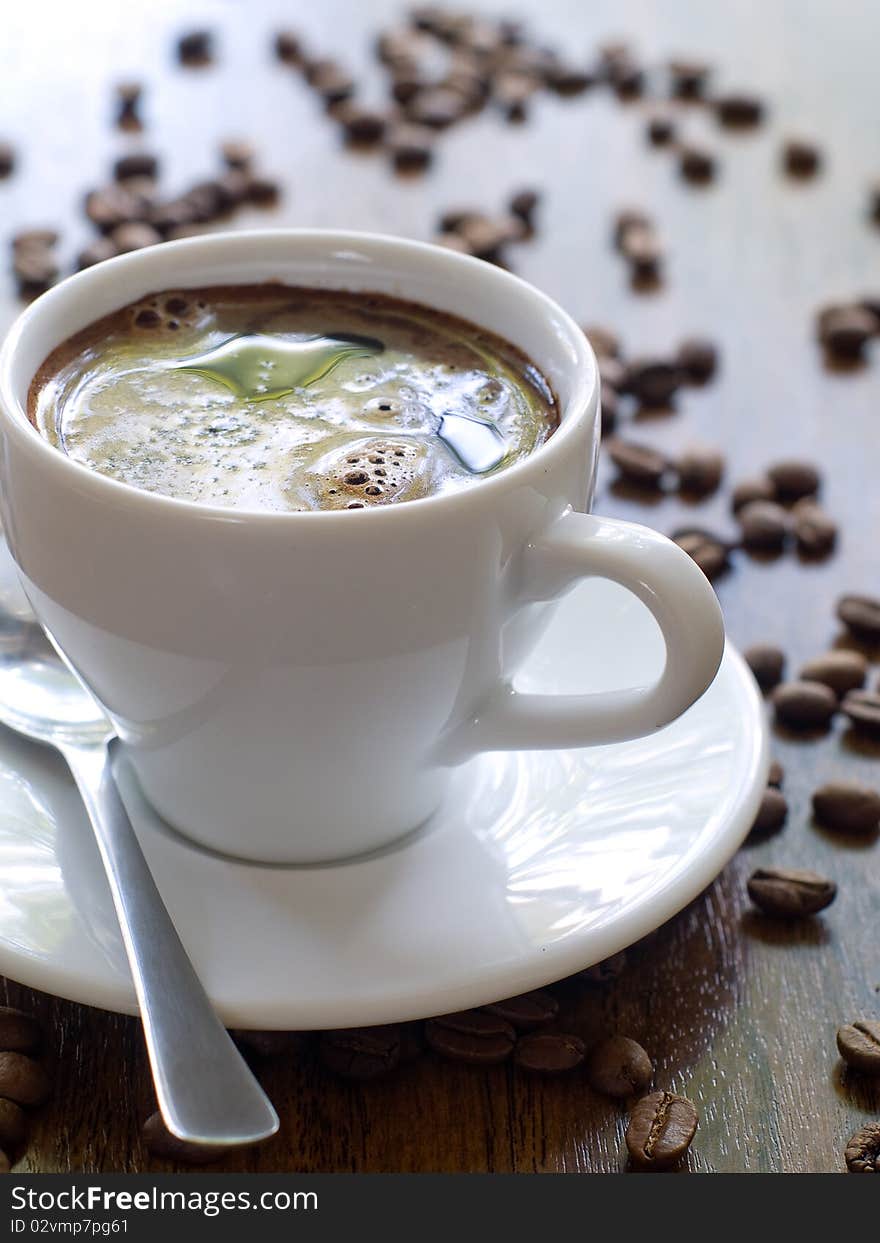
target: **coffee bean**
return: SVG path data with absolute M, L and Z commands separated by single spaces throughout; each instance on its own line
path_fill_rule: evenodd
M 12 1007 L 0 1006 L 0 1050 L 22 1052 L 29 1052 L 41 1042 L 41 1031 L 39 1023 L 33 1015 Z
M 541 198 L 540 192 L 531 188 L 526 188 L 513 194 L 508 203 L 508 209 L 512 216 L 520 220 L 531 230 L 534 226 L 534 217 Z
M 255 152 L 252 144 L 244 140 L 229 139 L 223 142 L 220 149 L 221 157 L 227 168 L 242 171 L 248 171 L 253 163 Z
M 515 1031 L 511 1024 L 498 1016 L 477 1010 L 470 1010 L 447 1015 L 428 1021 L 425 1027 L 425 1037 L 430 1048 L 443 1057 L 476 1065 L 494 1064 L 506 1060 L 512 1052 L 516 1039 Z
M 266 175 L 250 175 L 247 181 L 247 201 L 254 205 L 261 207 L 269 207 L 275 204 L 281 195 L 281 187 L 277 179 Z
M 762 121 L 764 113 L 764 104 L 758 97 L 750 94 L 730 92 L 715 99 L 714 107 L 717 118 L 722 125 L 730 127 L 749 127 L 757 125 Z
M 669 466 L 667 459 L 657 451 L 648 446 L 634 442 L 612 439 L 607 442 L 608 453 L 622 478 L 641 487 L 652 488 L 659 488 Z
M 14 147 L 9 143 L 4 141 L 0 141 L 0 179 L 8 177 L 14 170 L 16 162 L 16 153 Z
M 762 868 L 753 872 L 747 883 L 748 893 L 753 903 L 766 915 L 778 918 L 789 919 L 811 916 L 828 907 L 836 896 L 837 886 L 811 870 Z
M 628 364 L 626 376 L 626 387 L 641 404 L 647 407 L 663 407 L 669 404 L 682 382 L 683 376 L 681 371 L 675 363 L 658 357 L 638 357 Z
M 847 1144 L 844 1155 L 848 1171 L 856 1173 L 880 1173 L 880 1123 L 868 1123 L 855 1132 Z
M 120 157 L 113 163 L 113 175 L 116 181 L 121 182 L 137 177 L 143 177 L 152 179 L 157 176 L 159 167 L 158 158 L 153 154 L 146 152 L 137 152 Z
M 625 1135 L 627 1148 L 634 1165 L 646 1169 L 663 1169 L 671 1167 L 683 1158 L 689 1148 L 698 1124 L 699 1116 L 696 1107 L 688 1099 L 666 1091 L 656 1091 L 644 1097 L 636 1103 L 631 1112 Z
M 802 556 L 815 559 L 827 556 L 832 552 L 837 542 L 838 530 L 837 524 L 831 516 L 817 504 L 809 500 L 798 501 L 792 510 L 793 530 L 797 547 Z
M 309 1033 L 293 1031 L 234 1029 L 229 1032 L 237 1044 L 260 1058 L 272 1058 L 284 1055 L 293 1057 L 305 1054 L 309 1046 Z
M 384 113 L 348 103 L 342 111 L 336 114 L 341 125 L 347 142 L 353 145 L 369 146 L 382 141 L 387 127 L 387 119 Z
M 589 986 L 596 987 L 602 987 L 615 981 L 623 974 L 626 969 L 628 961 L 626 951 L 621 951 L 616 954 L 576 973 L 575 978 Z
M 342 1077 L 355 1080 L 369 1080 L 388 1073 L 398 1065 L 400 1054 L 400 1032 L 397 1025 L 384 1025 L 322 1032 L 319 1041 L 319 1054 L 322 1064 L 329 1070 Z
M 320 69 L 315 69 L 308 76 L 309 83 L 328 106 L 339 104 L 350 99 L 355 94 L 355 82 L 351 74 L 341 66 L 331 61 L 320 62 Z
M 17 232 L 11 239 L 11 244 L 14 251 L 33 247 L 45 249 L 51 249 L 59 243 L 60 235 L 56 230 L 48 228 L 31 228 Z
M 692 446 L 678 458 L 675 465 L 678 476 L 679 489 L 683 492 L 704 496 L 716 491 L 720 485 L 724 470 L 724 459 L 721 453 L 713 449 L 700 446 Z
M 559 64 L 550 68 L 545 76 L 545 81 L 548 88 L 563 97 L 570 97 L 584 92 L 594 84 L 594 79 L 586 70 Z
M 553 1032 L 539 1033 L 523 1036 L 517 1043 L 514 1053 L 514 1061 L 518 1068 L 533 1073 L 550 1075 L 568 1072 L 576 1068 L 583 1062 L 585 1055 L 585 1047 L 583 1041 L 575 1035 Z
M 120 253 L 127 253 L 154 245 L 162 241 L 161 235 L 156 228 L 145 222 L 132 222 L 119 225 L 110 234 L 110 239 Z
M 735 514 L 746 505 L 754 501 L 773 501 L 776 497 L 775 487 L 768 478 L 762 476 L 752 479 L 743 480 L 734 487 L 731 500 L 731 508 Z
M 785 502 L 794 502 L 806 497 L 812 497 L 818 492 L 820 485 L 820 474 L 813 464 L 798 460 L 787 460 L 775 464 L 768 468 L 767 475 L 775 489 L 777 498 Z
M 675 139 L 675 126 L 671 118 L 665 115 L 656 115 L 649 119 L 646 129 L 647 138 L 650 144 L 656 146 L 667 146 Z
M 618 419 L 620 398 L 617 390 L 611 385 L 603 384 L 601 394 L 601 406 L 600 411 L 602 436 L 607 437 L 613 433 Z
M 826 729 L 838 707 L 837 697 L 831 689 L 822 683 L 803 680 L 796 680 L 777 686 L 772 697 L 777 722 L 793 729 Z
M 284 63 L 294 65 L 300 64 L 302 60 L 302 44 L 296 33 L 290 30 L 279 30 L 274 37 L 273 44 L 276 57 Z
M 196 1166 L 211 1164 L 221 1159 L 231 1153 L 227 1146 L 190 1143 L 180 1139 L 168 1131 L 159 1112 L 149 1116 L 142 1129 L 143 1139 L 150 1153 L 166 1161 Z
M 23 1111 L 14 1101 L 4 1098 L 0 1098 L 0 1145 L 4 1151 L 16 1151 L 24 1142 L 27 1131 L 27 1119 Z
M 836 614 L 838 618 L 856 638 L 871 644 L 880 643 L 880 599 L 864 595 L 854 594 L 846 594 L 837 599 Z
M 763 794 L 759 808 L 749 834 L 758 837 L 767 836 L 780 830 L 786 821 L 788 810 L 787 800 L 772 784 L 768 784 Z
M 518 232 L 519 221 L 515 226 L 511 218 L 493 218 L 478 214 L 474 214 L 463 221 L 457 231 L 466 243 L 469 252 L 478 258 L 491 262 L 497 262 L 501 259 L 504 248 L 510 241 L 514 240 Z
M 755 644 L 746 649 L 743 654 L 746 661 L 761 689 L 766 692 L 771 690 L 778 685 L 782 678 L 785 666 L 785 655 L 779 647 L 769 644 Z
M 396 72 L 391 84 L 391 97 L 397 103 L 406 107 L 418 92 L 429 84 L 415 71 L 406 71 L 402 72 Z
M 678 98 L 689 99 L 694 99 L 702 97 L 711 72 L 711 67 L 707 62 L 695 59 L 676 59 L 669 62 L 669 69 L 671 81 L 671 93 Z
M 841 709 L 848 719 L 851 725 L 859 731 L 869 735 L 880 735 L 880 693 L 861 690 L 847 692 L 841 704 Z
M 690 338 L 681 342 L 674 362 L 686 381 L 699 384 L 705 383 L 713 377 L 717 369 L 718 361 L 718 349 L 712 342 L 703 338 Z
M 508 121 L 514 123 L 524 122 L 528 118 L 529 103 L 535 92 L 537 83 L 530 77 L 517 73 L 498 74 L 492 81 L 492 100 Z
M 671 537 L 695 562 L 711 582 L 729 567 L 729 550 L 726 542 L 709 532 L 699 528 L 683 528 L 673 533 Z
M 605 1095 L 616 1098 L 624 1098 L 643 1092 L 650 1084 L 653 1074 L 653 1065 L 646 1051 L 636 1041 L 624 1036 L 616 1035 L 601 1042 L 591 1050 L 587 1065 L 587 1075 L 591 1088 Z
M 700 147 L 691 144 L 679 147 L 679 172 L 684 179 L 693 183 L 707 183 L 714 178 L 716 170 L 716 164 L 714 156 L 708 151 Z
M 433 154 L 433 132 L 424 126 L 401 124 L 393 128 L 387 140 L 389 149 L 394 166 L 401 171 L 412 171 L 424 169 L 430 164 Z
M 627 385 L 626 369 L 623 364 L 618 358 L 614 358 L 607 355 L 599 355 L 597 359 L 599 375 L 603 387 L 610 386 L 620 393 Z
M 615 249 L 621 250 L 624 244 L 627 233 L 634 229 L 654 229 L 653 221 L 644 211 L 634 208 L 626 208 L 617 212 L 615 216 L 612 237 Z
M 103 232 L 108 232 L 122 224 L 148 219 L 152 207 L 142 195 L 134 193 L 122 185 L 115 184 L 88 193 L 85 200 L 85 212 L 89 219 Z
M 116 98 L 116 111 L 115 124 L 119 129 L 131 131 L 138 131 L 143 128 L 139 112 L 143 91 L 142 83 L 134 81 L 128 81 L 117 84 L 115 92 Z
M 43 292 L 56 280 L 59 274 L 58 264 L 51 251 L 42 246 L 18 247 L 13 256 L 13 269 L 19 293 L 24 296 L 30 296 Z
M 782 159 L 784 169 L 790 175 L 803 178 L 810 177 L 816 174 L 821 164 L 821 155 L 819 149 L 815 143 L 806 139 L 793 138 L 787 140 L 783 148 Z
M 611 66 L 608 75 L 608 81 L 618 97 L 623 100 L 637 98 L 643 93 L 644 85 L 644 70 L 634 62 L 622 60 Z
M 859 1020 L 851 1024 L 844 1025 L 838 1030 L 836 1038 L 837 1046 L 841 1056 L 849 1066 L 867 1075 L 880 1075 L 880 1020 Z
M 42 1104 L 49 1096 L 51 1087 L 48 1075 L 40 1063 L 22 1053 L 14 1051 L 0 1051 L 0 1097 L 4 1097 L 24 1106 L 36 1106 Z
M 213 61 L 213 37 L 209 30 L 201 29 L 187 32 L 180 36 L 177 41 L 177 55 L 181 64 L 188 66 L 205 66 Z
M 549 993 L 543 990 L 537 990 L 482 1007 L 485 1011 L 503 1019 L 512 1025 L 517 1032 L 526 1032 L 542 1026 L 556 1018 L 559 1009 L 557 1000 Z
M 410 120 L 416 124 L 435 130 L 445 129 L 459 121 L 463 115 L 465 109 L 463 100 L 459 92 L 442 87 L 434 87 L 417 92 L 407 105 L 407 114 Z
M 611 330 L 600 325 L 585 325 L 582 329 L 598 358 L 610 358 L 619 359 L 621 352 L 621 346 L 619 336 Z
M 826 308 L 820 312 L 818 323 L 818 333 L 821 344 L 833 356 L 850 361 L 860 359 L 866 345 L 878 332 L 878 318 L 861 305 L 837 305 Z
M 633 226 L 626 231 L 620 247 L 622 254 L 630 264 L 634 275 L 638 278 L 654 277 L 658 274 L 664 255 L 664 248 L 653 228 Z
M 742 546 L 750 550 L 770 552 L 778 552 L 784 547 L 789 529 L 789 519 L 785 510 L 775 502 L 763 501 L 753 501 L 739 508 L 735 513 L 741 529 Z
M 433 240 L 435 244 L 462 254 L 471 255 L 471 250 L 464 238 L 459 233 L 449 232 L 437 234 Z
M 768 773 L 767 782 L 769 786 L 778 788 L 782 786 L 784 778 L 784 770 L 781 764 L 776 760 L 772 760 Z
M 864 685 L 869 663 L 862 654 L 856 651 L 844 649 L 836 649 L 814 658 L 806 663 L 802 668 L 799 676 L 805 680 L 823 683 L 828 686 L 840 697 L 844 696 L 848 691 L 860 688 Z

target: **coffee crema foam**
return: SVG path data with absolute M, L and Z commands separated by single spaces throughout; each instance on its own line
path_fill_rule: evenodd
M 365 508 L 453 491 L 501 470 L 537 449 L 559 424 L 556 403 L 549 384 L 521 352 L 497 336 L 453 316 L 379 294 L 298 288 L 269 283 L 157 293 L 99 320 L 61 345 L 44 362 L 30 386 L 27 413 L 39 432 L 60 450 L 89 468 L 142 489 L 193 502 L 250 510 L 295 511 Z

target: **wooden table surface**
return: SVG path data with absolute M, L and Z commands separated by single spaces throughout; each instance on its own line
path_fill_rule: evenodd
M 728 454 L 728 480 L 754 473 L 781 456 L 802 455 L 824 465 L 824 502 L 845 527 L 837 555 L 808 566 L 792 555 L 764 563 L 736 553 L 733 571 L 717 585 L 733 641 L 782 643 L 792 669 L 839 638 L 833 603 L 841 590 L 879 591 L 880 358 L 846 375 L 825 370 L 813 338 L 813 313 L 822 301 L 880 291 L 880 230 L 866 219 L 866 187 L 880 172 L 876 63 L 880 16 L 870 1 L 770 0 L 727 3 L 547 0 L 534 8 L 534 32 L 583 60 L 608 37 L 631 37 L 649 64 L 676 52 L 704 54 L 717 65 L 717 83 L 754 89 L 770 101 L 770 120 L 754 133 L 725 134 L 696 109 L 681 114 L 687 132 L 705 137 L 722 161 L 718 182 L 701 189 L 682 183 L 669 156 L 646 146 L 643 104 L 623 105 L 602 89 L 568 101 L 541 95 L 528 125 L 508 126 L 489 113 L 443 136 L 434 168 L 421 178 L 394 179 L 381 155 L 348 154 L 312 94 L 268 52 L 271 32 L 292 23 L 315 51 L 338 55 L 378 88 L 371 41 L 401 10 L 385 0 L 327 0 L 320 5 L 218 3 L 74 6 L 31 0 L 4 12 L 0 130 L 21 148 L 21 169 L 0 187 L 3 233 L 31 224 L 59 224 L 68 262 L 89 235 L 78 206 L 84 189 L 106 178 L 111 157 L 138 144 L 111 129 L 111 82 L 134 75 L 148 83 L 143 144 L 161 153 L 169 189 L 212 172 L 218 140 L 238 134 L 255 140 L 265 169 L 283 176 L 287 193 L 277 212 L 240 215 L 235 222 L 364 227 L 429 239 L 439 209 L 464 202 L 492 209 L 525 184 L 545 193 L 537 238 L 512 252 L 513 268 L 559 300 L 579 319 L 615 326 L 630 351 L 670 351 L 685 334 L 707 334 L 721 343 L 724 366 L 715 384 L 686 392 L 672 416 L 641 420 L 630 433 L 671 451 L 695 439 L 718 445 Z M 745 848 L 704 896 L 632 953 L 628 974 L 602 993 L 569 983 L 559 987 L 564 1025 L 588 1038 L 617 1029 L 642 1041 L 656 1061 L 656 1083 L 687 1093 L 703 1114 L 688 1166 L 693 1171 L 837 1171 L 849 1133 L 880 1114 L 880 1088 L 841 1074 L 833 1039 L 839 1022 L 880 1012 L 880 846 L 832 838 L 810 822 L 809 793 L 819 782 L 844 775 L 877 781 L 879 752 L 837 728 L 817 741 L 774 736 L 774 753 L 785 764 L 790 823 L 775 839 Z M 504 1067 L 483 1071 L 423 1058 L 386 1080 L 359 1087 L 332 1078 L 308 1060 L 265 1062 L 261 1074 L 283 1120 L 277 1140 L 214 1167 L 238 1171 L 616 1171 L 624 1169 L 622 1109 L 592 1093 L 581 1076 L 537 1082 Z M 166 1168 L 143 1151 L 138 1129 L 154 1105 L 138 1022 L 47 997 L 8 982 L 8 1000 L 38 1011 L 46 1020 L 57 1085 L 53 1099 L 37 1116 L 21 1170 L 131 1171 Z M 748 913 L 744 879 L 760 863 L 812 867 L 838 880 L 841 894 L 825 916 L 793 926 L 771 924 Z M 608 239 L 612 212 L 628 204 L 653 211 L 669 249 L 668 280 L 651 295 L 634 295 Z M 617 494 L 605 469 L 596 508 L 670 530 L 685 520 L 731 529 L 724 493 L 696 507 L 665 497 L 649 507 Z M 826 152 L 826 169 L 816 180 L 796 184 L 778 171 L 780 139 L 790 131 L 815 136 Z M 219 63 L 200 72 L 179 70 L 171 54 L 172 35 L 196 20 L 218 32 Z M 2 309 L 10 320 L 17 305 L 8 281 Z

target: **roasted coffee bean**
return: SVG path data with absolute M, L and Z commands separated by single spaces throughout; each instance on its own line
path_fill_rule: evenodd
M 797 503 L 792 510 L 794 536 L 798 550 L 805 558 L 820 558 L 829 555 L 836 545 L 838 534 L 838 525 L 822 507 L 808 499 Z
M 433 154 L 434 139 L 432 130 L 422 126 L 399 124 L 390 131 L 387 141 L 393 164 L 400 171 L 414 171 L 424 169 L 430 164 Z
M 296 33 L 290 30 L 280 30 L 275 34 L 273 44 L 276 57 L 283 63 L 297 65 L 301 63 L 303 54 L 301 42 Z
M 610 386 L 619 392 L 626 387 L 627 378 L 625 367 L 619 359 L 604 355 L 600 355 L 597 360 L 599 375 L 603 387 Z
M 536 990 L 483 1007 L 484 1010 L 505 1020 L 513 1026 L 517 1032 L 526 1032 L 542 1026 L 556 1018 L 559 1007 L 555 997 L 543 990 Z
M 848 692 L 841 704 L 841 709 L 856 730 L 872 736 L 880 734 L 880 693 L 862 690 Z
M 24 1142 L 27 1131 L 27 1119 L 23 1111 L 14 1101 L 4 1098 L 0 1098 L 0 1145 L 4 1151 L 16 1151 Z
M 611 330 L 600 325 L 585 325 L 582 329 L 598 358 L 610 358 L 619 359 L 621 354 L 621 346 L 619 336 Z
M 836 1038 L 837 1046 L 841 1056 L 849 1066 L 867 1075 L 880 1075 L 880 1020 L 859 1020 L 851 1024 L 844 1025 L 838 1030 Z
M 234 210 L 250 199 L 252 179 L 248 173 L 240 169 L 229 169 L 216 179 L 220 195 L 222 212 L 228 212 Z
M 776 493 L 773 485 L 768 478 L 762 476 L 752 479 L 746 479 L 737 484 L 732 492 L 731 507 L 734 513 L 753 501 L 771 501 L 775 499 Z
M 725 126 L 734 127 L 748 127 L 757 125 L 762 121 L 764 113 L 764 103 L 756 96 L 744 93 L 735 93 L 731 92 L 718 97 L 714 101 L 714 109 L 720 123 Z
M 253 163 L 255 152 L 252 144 L 244 140 L 231 139 L 223 142 L 220 149 L 221 157 L 227 168 L 242 171 L 248 171 Z
M 768 773 L 767 782 L 769 786 L 777 788 L 782 786 L 784 778 L 784 770 L 781 764 L 776 760 L 772 760 Z
M 116 90 L 116 111 L 115 124 L 119 129 L 131 131 L 138 131 L 143 128 L 139 112 L 143 92 L 142 85 L 138 82 L 132 81 L 118 83 Z
M 498 262 L 506 245 L 518 236 L 521 222 L 514 222 L 512 218 L 492 218 L 481 215 L 473 215 L 464 220 L 457 231 L 467 244 L 469 252 L 479 258 L 492 262 Z
M 425 126 L 433 130 L 443 130 L 459 121 L 463 116 L 465 109 L 464 100 L 459 92 L 442 87 L 433 87 L 418 91 L 407 105 L 407 114 L 410 120 L 418 125 Z
M 759 808 L 749 834 L 756 837 L 767 836 L 780 830 L 786 821 L 788 810 L 787 800 L 772 784 L 768 784 L 763 794 Z
M 309 1033 L 294 1031 L 232 1029 L 229 1034 L 238 1045 L 261 1058 L 274 1058 L 282 1055 L 294 1057 L 305 1053 L 309 1046 Z
M 682 342 L 678 349 L 675 361 L 677 367 L 686 381 L 701 384 L 711 379 L 717 370 L 718 360 L 718 351 L 716 346 L 705 338 L 689 338 Z
M 634 62 L 621 60 L 609 68 L 608 80 L 612 88 L 620 99 L 624 100 L 637 98 L 643 93 L 644 85 L 644 70 Z
M 848 1171 L 856 1173 L 880 1173 L 880 1123 L 869 1123 L 860 1128 L 851 1138 L 846 1147 L 844 1155 Z
M 89 219 L 103 232 L 108 232 L 122 224 L 148 219 L 152 207 L 142 195 L 134 193 L 122 185 L 115 184 L 88 193 L 85 200 L 85 212 Z
M 643 405 L 649 407 L 664 407 L 672 400 L 683 380 L 682 372 L 675 363 L 656 357 L 642 357 L 632 360 L 628 365 L 626 375 L 626 389 Z
M 545 81 L 548 88 L 557 94 L 566 97 L 570 97 L 582 93 L 594 85 L 594 80 L 591 74 L 584 69 L 558 64 L 549 68 L 545 76 Z
M 462 254 L 470 255 L 472 253 L 468 244 L 460 234 L 453 232 L 445 232 L 437 235 L 433 240 L 435 244 Z
M 14 147 L 9 143 L 4 141 L 0 141 L 0 179 L 8 177 L 14 170 L 16 162 L 16 153 Z
M 33 1015 L 12 1007 L 0 1006 L 0 1050 L 22 1052 L 30 1052 L 41 1042 L 41 1031 L 39 1023 Z
M 110 236 L 111 240 L 120 253 L 127 253 L 154 245 L 162 241 L 161 234 L 151 225 L 145 222 L 132 222 L 120 225 L 111 232 Z
M 785 171 L 790 175 L 802 178 L 811 177 L 818 172 L 821 162 L 821 155 L 818 147 L 814 142 L 803 139 L 794 138 L 786 141 L 782 154 L 782 161 Z
M 747 883 L 748 893 L 753 903 L 766 915 L 778 918 L 789 919 L 810 916 L 828 907 L 836 896 L 837 888 L 835 884 L 816 873 L 808 870 L 763 868 L 753 872 Z
M 646 488 L 659 488 L 669 468 L 668 460 L 660 453 L 649 446 L 629 441 L 614 439 L 607 441 L 608 452 L 621 477 L 627 481 Z
M 774 487 L 778 499 L 785 502 L 794 502 L 806 497 L 812 497 L 818 492 L 821 482 L 819 472 L 813 464 L 797 460 L 787 460 L 775 464 L 768 468 L 766 473 Z
M 520 123 L 528 118 L 529 104 L 535 92 L 537 84 L 531 77 L 518 73 L 506 73 L 494 77 L 492 85 L 492 100 L 509 122 Z
M 601 392 L 601 405 L 600 409 L 601 427 L 602 436 L 611 436 L 616 426 L 618 418 L 620 401 L 618 392 L 614 386 L 609 384 L 603 384 Z
M 803 666 L 799 674 L 800 678 L 810 681 L 823 683 L 828 686 L 841 698 L 846 692 L 863 687 L 867 675 L 868 663 L 865 657 L 857 651 L 845 649 L 835 649 L 812 659 Z
M 711 582 L 729 567 L 729 548 L 725 541 L 707 531 L 700 528 L 683 528 L 673 533 L 671 537 L 695 562 Z
M 534 228 L 534 218 L 541 196 L 538 190 L 530 188 L 526 188 L 513 194 L 508 203 L 508 209 L 511 215 L 521 221 L 530 230 Z
M 585 1047 L 583 1041 L 577 1036 L 565 1033 L 549 1032 L 527 1035 L 518 1040 L 514 1053 L 514 1062 L 520 1069 L 539 1074 L 552 1074 L 563 1073 L 573 1070 L 583 1062 L 585 1055 Z
M 391 97 L 397 103 L 404 106 L 408 105 L 418 92 L 430 84 L 425 81 L 414 71 L 396 72 L 391 84 Z
M 599 1043 L 590 1051 L 587 1067 L 587 1076 L 591 1087 L 602 1094 L 616 1098 L 625 1098 L 643 1092 L 650 1084 L 653 1074 L 653 1065 L 644 1048 L 629 1037 L 615 1035 Z
M 188 32 L 179 37 L 177 43 L 177 55 L 181 64 L 188 66 L 202 66 L 213 62 L 213 37 L 209 30 L 201 29 Z
M 511 1024 L 498 1016 L 477 1010 L 470 1010 L 447 1015 L 427 1021 L 425 1028 L 425 1038 L 430 1048 L 442 1057 L 477 1065 L 494 1064 L 506 1060 L 512 1053 L 517 1034 Z
M 51 1088 L 49 1077 L 40 1063 L 22 1053 L 14 1051 L 0 1051 L 0 1097 L 4 1097 L 24 1106 L 36 1106 L 41 1104 L 48 1098 Z
M 217 1145 L 197 1144 L 180 1139 L 168 1131 L 158 1111 L 149 1117 L 142 1128 L 142 1132 L 145 1144 L 151 1154 L 165 1161 L 195 1166 L 211 1164 L 229 1155 L 231 1150 L 227 1147 Z
M 653 220 L 643 210 L 632 208 L 626 208 L 617 212 L 615 216 L 612 236 L 614 248 L 622 250 L 627 233 L 633 229 L 654 229 Z
M 753 501 L 736 510 L 736 516 L 741 528 L 741 537 L 743 546 L 750 550 L 772 552 L 779 552 L 785 544 L 789 529 L 789 519 L 785 510 L 775 502 L 763 501 Z
M 743 655 L 759 686 L 764 692 L 769 691 L 778 685 L 782 678 L 785 666 L 785 654 L 778 646 L 767 644 L 756 644 L 745 649 Z
M 863 354 L 865 346 L 878 333 L 878 319 L 872 312 L 859 305 L 836 305 L 825 309 L 819 314 L 818 333 L 820 342 L 831 355 L 841 359 L 850 361 L 859 359 Z
M 400 1032 L 397 1025 L 373 1026 L 322 1032 L 319 1041 L 319 1054 L 322 1064 L 329 1070 L 342 1077 L 355 1080 L 369 1080 L 388 1073 L 398 1065 L 400 1054 Z
M 693 183 L 708 183 L 715 177 L 716 165 L 715 157 L 706 149 L 689 144 L 680 146 L 678 160 L 680 174 L 684 179 Z
M 45 228 L 32 228 L 18 231 L 10 240 L 14 251 L 24 248 L 33 247 L 50 249 L 57 245 L 60 239 L 59 233 L 55 229 Z
M 346 141 L 353 145 L 369 146 L 381 142 L 385 134 L 387 126 L 387 117 L 381 112 L 349 103 L 336 117 L 342 126 Z
M 656 146 L 667 146 L 674 140 L 676 131 L 674 123 L 671 118 L 665 115 L 655 115 L 649 119 L 646 130 L 647 137 L 650 144 Z
M 269 207 L 275 204 L 281 195 L 281 186 L 277 179 L 266 175 L 248 176 L 247 187 L 247 201 L 254 205 L 262 207 Z
M 796 680 L 777 686 L 772 697 L 776 721 L 792 729 L 826 729 L 838 707 L 837 697 L 831 689 L 822 683 L 803 680 Z
M 133 178 L 142 177 L 152 179 L 157 176 L 159 167 L 158 159 L 154 154 L 146 152 L 136 152 L 117 158 L 113 165 L 113 175 L 116 181 L 123 182 Z
M 23 295 L 32 295 L 45 291 L 59 276 L 59 267 L 51 251 L 43 247 L 18 247 L 13 256 L 13 270 L 19 292 Z
M 676 59 L 669 62 L 669 69 L 671 81 L 671 93 L 678 98 L 693 99 L 702 97 L 711 72 L 711 67 L 707 62 L 694 59 Z
M 628 962 L 626 951 L 621 951 L 610 957 L 577 972 L 574 978 L 591 987 L 602 987 L 614 982 L 625 972 Z
M 724 459 L 721 453 L 711 448 L 700 446 L 693 446 L 681 454 L 676 463 L 679 487 L 682 492 L 700 495 L 707 495 L 717 490 L 720 485 L 724 470 Z
M 664 248 L 653 228 L 633 226 L 625 232 L 620 249 L 624 257 L 631 266 L 634 276 L 639 279 L 658 276 L 664 256 Z
M 864 595 L 854 594 L 846 594 L 837 599 L 836 614 L 838 618 L 856 638 L 871 644 L 880 643 L 880 599 Z
M 684 1157 L 694 1136 L 699 1120 L 698 1110 L 688 1099 L 666 1091 L 656 1091 L 637 1101 L 631 1112 L 625 1135 L 626 1145 L 633 1163 L 641 1169 L 663 1169 L 671 1167 Z

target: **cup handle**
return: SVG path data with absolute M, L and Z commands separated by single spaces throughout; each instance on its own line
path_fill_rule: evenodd
M 529 545 L 525 555 L 520 599 L 526 602 L 552 599 L 582 578 L 603 577 L 625 586 L 649 608 L 661 628 L 666 648 L 666 664 L 658 681 L 653 685 L 596 693 L 563 695 L 515 692 L 509 683 L 501 684 L 484 700 L 474 716 L 451 732 L 443 749 L 445 762 L 456 762 L 473 753 L 490 750 L 576 748 L 648 736 L 678 718 L 712 684 L 725 648 L 722 614 L 714 590 L 693 560 L 669 539 L 641 525 L 569 511 Z

